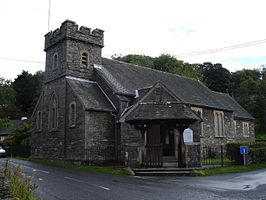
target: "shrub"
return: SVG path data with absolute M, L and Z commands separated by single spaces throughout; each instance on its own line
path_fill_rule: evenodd
M 228 143 L 226 146 L 226 155 L 229 159 L 234 161 L 236 165 L 237 164 L 242 164 L 243 162 L 243 157 L 240 153 L 240 146 L 249 146 L 250 151 L 247 157 L 249 161 L 253 163 L 264 162 L 266 161 L 266 142 L 255 142 L 251 143 L 247 142 L 237 142 L 233 143 Z
M 17 166 L 17 167 L 13 169 L 9 161 L 7 161 L 5 165 L 4 173 L 6 178 L 8 179 L 11 189 L 11 191 L 15 199 L 24 200 L 35 200 L 39 199 L 34 195 L 34 192 L 37 187 L 33 182 L 31 177 L 25 177 L 23 174 L 21 167 Z
M 13 135 L 11 135 L 4 139 L 3 144 L 5 146 L 23 145 L 28 145 L 29 143 L 30 132 L 31 128 L 31 124 L 27 123 L 23 123 L 21 126 L 15 129 L 15 134 Z
M 252 160 L 252 162 L 258 163 L 262 162 L 266 162 L 266 146 L 265 146 L 261 148 L 251 148 L 250 151 L 250 156 Z
M 230 143 L 226 144 L 226 155 L 229 159 L 234 161 L 236 165 L 237 164 L 242 164 L 243 162 L 242 155 L 240 153 L 240 146 L 250 146 L 251 143 L 245 142 L 233 142 L 235 143 Z

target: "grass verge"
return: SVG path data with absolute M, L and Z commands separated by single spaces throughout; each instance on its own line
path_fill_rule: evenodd
M 23 174 L 22 170 L 20 166 L 18 166 L 14 168 L 11 165 L 9 161 L 7 161 L 4 168 L 4 173 L 9 183 L 12 195 L 14 196 L 14 199 L 25 200 L 38 200 L 39 198 L 35 196 L 35 194 L 34 193 L 37 187 L 33 182 L 31 177 L 23 175 Z
M 108 174 L 115 175 L 129 175 L 129 173 L 125 168 L 113 167 L 112 167 L 92 166 L 80 164 L 78 164 L 67 162 L 54 162 L 40 159 L 30 158 L 15 157 L 15 159 L 25 160 L 30 161 L 41 164 L 52 166 L 67 168 L 71 169 L 75 169 L 91 171 L 95 172 Z
M 194 171 L 200 175 L 205 176 L 207 176 L 220 174 L 237 173 L 246 172 L 261 169 L 266 168 L 266 163 L 257 163 L 255 164 L 251 164 L 243 166 L 239 165 L 229 166 L 213 168 L 204 169 L 200 170 L 199 170 Z

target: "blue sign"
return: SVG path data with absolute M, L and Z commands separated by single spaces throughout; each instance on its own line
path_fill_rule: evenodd
M 249 150 L 249 147 L 247 146 L 240 146 L 240 154 L 245 154 L 243 155 L 248 154 Z

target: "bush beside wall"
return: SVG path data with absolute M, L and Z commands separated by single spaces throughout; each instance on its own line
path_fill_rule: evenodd
M 246 157 L 247 163 L 253 163 L 266 162 L 266 142 L 255 142 L 251 143 L 245 142 L 236 142 L 234 143 L 228 143 L 226 146 L 226 155 L 229 159 L 234 161 L 236 165 L 237 164 L 243 164 L 243 157 L 240 153 L 240 146 L 248 146 L 249 148 L 249 153 Z

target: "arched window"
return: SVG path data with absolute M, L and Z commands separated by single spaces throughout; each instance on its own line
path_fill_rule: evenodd
M 224 135 L 224 115 L 223 111 L 214 111 L 214 119 L 215 137 L 223 137 Z
M 56 52 L 53 57 L 53 69 L 56 69 L 58 66 L 58 55 Z
M 88 63 L 88 54 L 85 52 L 84 51 L 81 55 L 81 62 L 82 66 L 83 66 L 87 67 Z
M 36 123 L 36 129 L 39 131 L 41 131 L 42 123 L 42 115 L 41 111 L 39 111 L 37 112 Z
M 69 126 L 71 127 L 75 127 L 76 123 L 76 103 L 74 102 L 72 102 L 69 107 Z
M 49 111 L 49 127 L 50 131 L 56 130 L 58 126 L 58 104 L 57 99 L 55 94 L 53 94 L 50 102 Z

